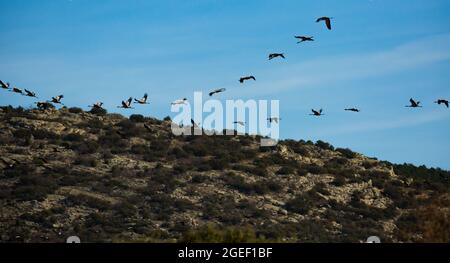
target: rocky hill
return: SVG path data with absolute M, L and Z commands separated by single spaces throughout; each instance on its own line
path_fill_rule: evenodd
M 167 118 L 163 121 L 138 115 L 127 118 L 100 110 L 85 112 L 78 108 L 43 110 L 0 107 L 0 233 L 2 242 L 64 242 L 68 236 L 77 235 L 85 242 L 249 242 L 267 241 L 276 242 L 362 242 L 372 235 L 379 236 L 383 242 L 449 242 L 450 225 L 449 221 L 450 207 L 449 180 L 450 172 L 411 165 L 398 165 L 366 157 L 347 149 L 337 149 L 325 142 L 283 140 L 274 148 L 260 148 L 258 136 L 173 136 L 170 129 L 171 121 Z

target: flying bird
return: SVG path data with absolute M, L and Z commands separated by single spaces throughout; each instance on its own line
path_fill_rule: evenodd
M 25 93 L 26 93 L 25 96 L 32 97 L 38 98 L 37 97 L 36 95 L 35 92 L 30 91 L 26 89 L 24 89 Z
M 227 89 L 223 88 L 219 88 L 221 89 L 217 89 L 209 93 L 209 96 L 211 96 L 217 93 L 220 93 L 225 91 Z
M 22 94 L 23 96 L 23 91 L 20 89 L 16 87 L 13 87 L 13 89 L 11 91 L 15 93 Z
M 281 118 L 275 117 L 270 117 L 266 119 L 271 123 L 274 122 L 276 123 L 280 123 L 278 122 L 282 119 Z
M 321 113 L 324 111 L 321 109 L 319 111 L 312 109 L 311 112 L 312 110 L 312 114 L 309 114 L 315 116 L 321 116 L 325 114 Z
M 360 112 L 360 110 L 356 108 L 349 108 L 345 109 L 345 111 Z
M 317 19 L 316 22 L 317 22 L 325 21 L 326 27 L 329 29 L 327 30 L 331 30 L 331 19 L 333 18 L 329 17 L 321 17 Z
M 252 79 L 255 81 L 256 81 L 256 78 L 253 76 L 244 76 L 246 77 L 241 77 L 239 80 L 240 83 L 244 83 L 244 81 Z
M 275 58 L 280 57 L 284 59 L 285 59 L 284 53 L 271 53 L 273 54 L 269 54 L 269 60 L 271 60 Z
M 423 107 L 419 105 L 420 103 L 420 101 L 416 101 L 411 98 L 410 99 L 410 105 L 404 107 L 410 107 L 412 108 Z
M 309 37 L 305 36 L 293 36 L 298 39 L 300 40 L 296 43 L 301 43 L 307 41 L 314 41 L 314 37 L 313 36 Z
M 180 99 L 175 101 L 171 103 L 171 105 L 186 104 L 187 100 L 187 98 L 182 98 L 184 99 Z
M 449 108 L 449 101 L 444 99 L 439 99 L 436 101 L 434 102 L 438 104 L 438 105 L 443 104 L 448 108 Z
M 234 121 L 233 124 L 238 124 L 242 126 L 245 126 L 245 122 L 241 121 Z
M 9 89 L 10 87 L 10 83 L 6 82 L 8 83 L 4 83 L 4 82 L 0 80 L 0 84 L 1 88 L 5 89 Z
M 98 102 L 94 103 L 95 104 L 88 106 L 92 108 L 101 109 L 102 108 L 103 102 Z
M 142 104 L 150 104 L 148 103 L 147 103 L 148 95 L 146 92 L 143 97 L 140 99 L 134 99 L 135 101 L 135 103 Z
M 52 97 L 51 102 L 57 104 L 64 104 L 60 102 L 62 101 L 61 100 L 65 97 L 63 95 L 59 95 L 55 97 Z
M 124 101 L 121 102 L 121 106 L 118 106 L 118 108 L 131 109 L 132 109 L 131 104 L 133 99 L 131 96 L 128 100 Z

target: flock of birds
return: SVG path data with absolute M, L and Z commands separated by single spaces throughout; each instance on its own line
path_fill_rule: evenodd
M 22 89 L 15 87 L 11 87 L 10 83 L 0 80 L 1 89 L 12 91 L 11 92 L 34 98 L 38 98 L 35 92 L 26 89 Z M 43 109 L 51 108 L 55 104 L 65 105 L 61 101 L 64 97 L 62 94 L 54 97 L 49 100 L 45 101 L 36 102 L 38 108 Z M 321 17 L 316 20 L 316 23 L 323 22 L 328 30 L 332 30 L 332 25 L 331 23 L 332 17 Z M 133 101 L 133 97 L 130 97 L 126 100 L 122 101 L 120 106 L 116 106 L 119 108 L 128 109 L 134 109 L 132 105 Z M 298 41 L 298 43 L 314 41 L 314 36 L 294 36 Z M 147 93 L 140 99 L 134 99 L 134 104 L 139 104 L 143 105 L 148 104 L 148 95 Z M 284 53 L 272 53 L 268 57 L 269 61 L 276 58 L 286 59 Z M 410 105 L 404 107 L 416 108 L 421 107 L 420 102 L 410 98 Z M 255 77 L 251 75 L 242 77 L 239 80 L 240 84 L 250 80 L 256 81 Z M 185 104 L 188 102 L 187 98 L 183 98 L 172 102 L 171 105 L 176 105 Z M 445 105 L 448 109 L 449 105 L 449 101 L 445 99 L 439 99 L 434 102 L 440 105 Z M 324 116 L 323 109 L 316 110 L 312 109 L 312 113 L 309 115 L 316 116 Z M 225 87 L 208 92 L 210 96 L 226 91 Z M 282 119 L 277 117 L 270 117 L 266 119 L 271 123 L 273 122 L 278 123 Z M 101 109 L 103 105 L 101 101 L 88 106 L 94 108 Z M 345 111 L 360 112 L 360 109 L 356 108 L 346 108 Z M 240 121 L 236 121 L 232 123 L 244 126 L 246 122 Z M 197 126 L 197 124 L 191 120 L 193 126 Z

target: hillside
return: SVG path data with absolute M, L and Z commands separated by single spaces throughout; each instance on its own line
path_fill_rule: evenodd
M 0 230 L 2 242 L 64 242 L 68 236 L 77 235 L 85 242 L 261 241 L 286 242 L 362 242 L 372 235 L 377 235 L 385 242 L 450 242 L 450 205 L 449 182 L 450 172 L 409 165 L 398 165 L 366 157 L 347 149 L 336 149 L 325 142 L 281 141 L 275 148 L 260 148 L 258 136 L 172 136 L 170 119 L 159 120 L 134 114 L 129 118 L 100 111 L 89 113 L 77 108 L 41 111 L 36 109 L 26 110 L 20 108 L 0 107 Z

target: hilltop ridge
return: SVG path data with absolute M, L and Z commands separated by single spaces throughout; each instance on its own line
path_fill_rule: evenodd
M 439 169 L 394 164 L 370 158 L 347 149 L 336 148 L 325 142 L 282 140 L 276 147 L 259 147 L 259 136 L 173 136 L 170 119 L 159 120 L 141 115 L 132 115 L 128 118 L 101 110 L 86 112 L 78 108 L 66 108 L 45 110 L 0 107 L 0 230 L 2 242 L 63 242 L 69 235 L 77 235 L 85 242 L 142 242 L 211 241 L 242 242 L 267 240 L 277 242 L 363 242 L 371 235 L 379 236 L 385 242 L 450 242 L 448 234 L 450 207 L 449 184 L 450 172 Z

